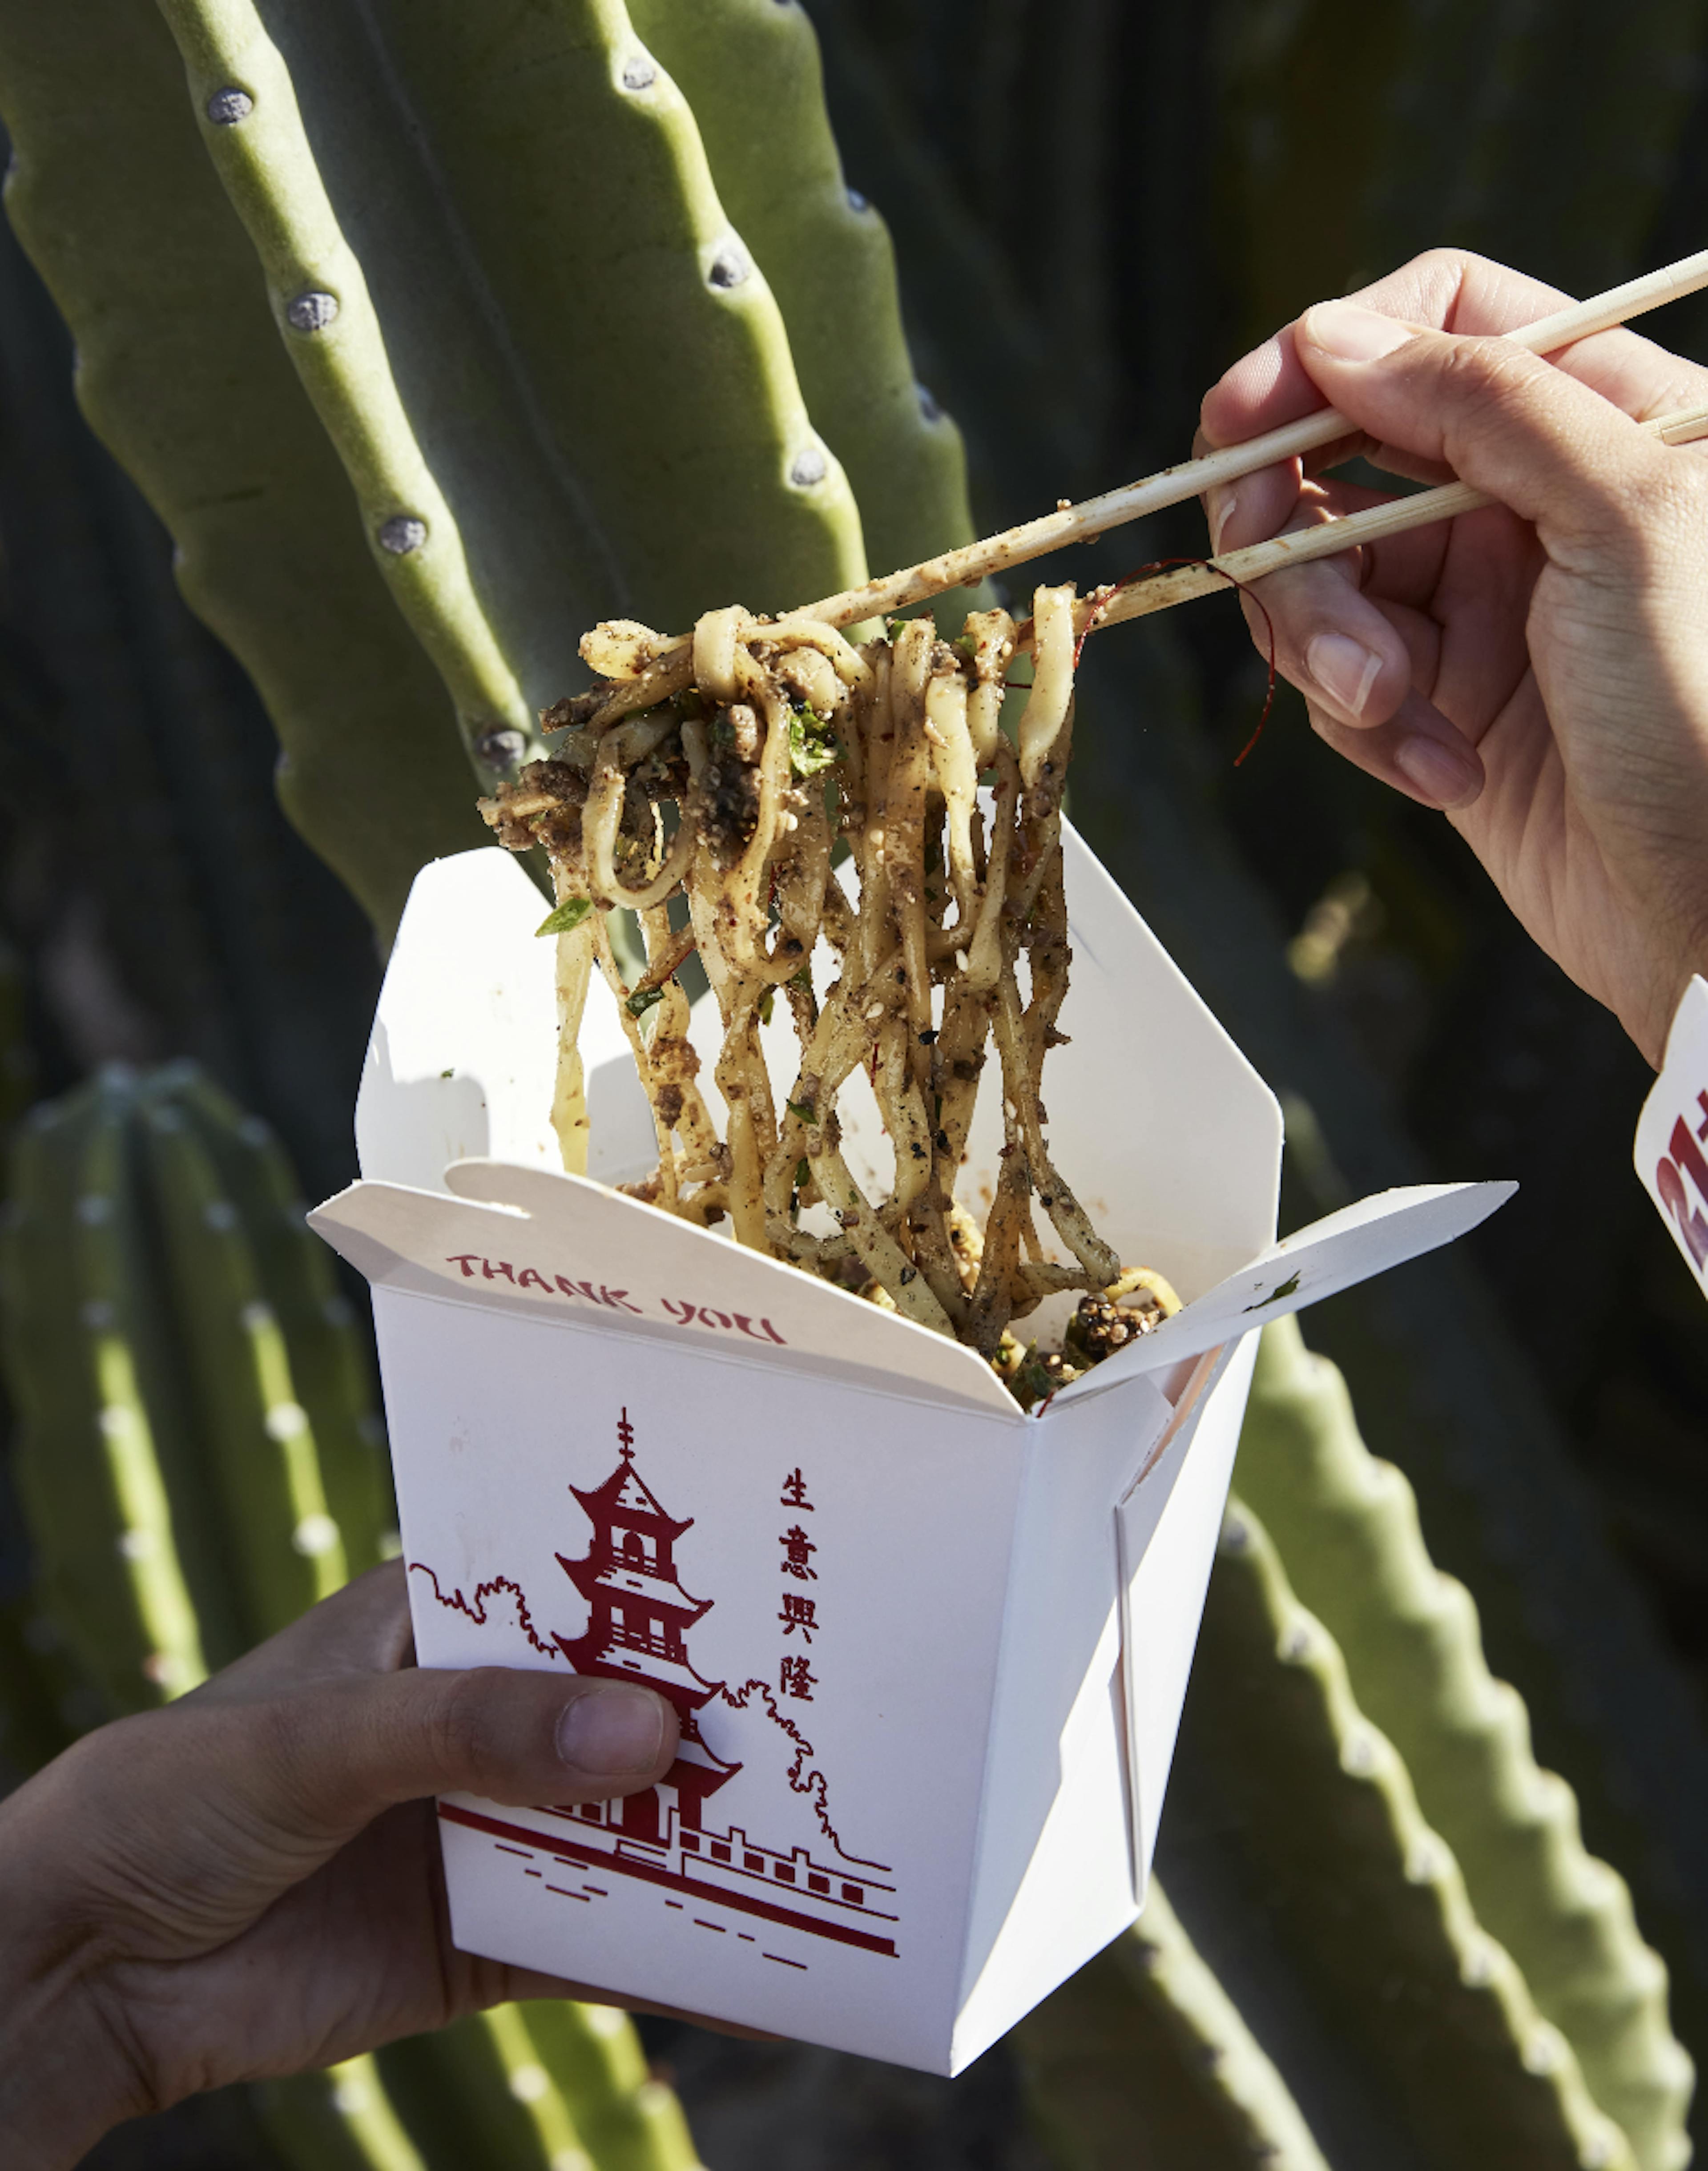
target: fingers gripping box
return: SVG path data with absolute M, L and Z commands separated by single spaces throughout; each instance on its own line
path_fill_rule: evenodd
M 311 1218 L 372 1284 L 419 1660 L 426 1666 L 522 1665 L 650 1683 L 676 1707 L 682 1745 L 666 1781 L 640 1796 L 581 1807 L 447 1798 L 439 1807 L 454 1937 L 463 1948 L 608 1990 L 934 2072 L 956 2072 L 1133 1918 L 1141 1905 L 1261 1322 L 1459 1235 L 1502 1202 L 1510 1186 L 1456 1186 L 1384 1194 L 1275 1245 L 1281 1117 L 1273 1098 L 1084 846 L 1069 835 L 1066 872 L 1075 966 L 1047 1086 L 1054 1155 L 1122 1260 L 1167 1273 L 1186 1308 L 1027 1417 L 977 1355 L 855 1297 L 607 1188 L 651 1166 L 653 1129 L 609 996 L 597 984 L 583 1038 L 592 1125 L 591 1180 L 565 1175 L 549 1123 L 554 1054 L 554 944 L 535 939 L 540 896 L 510 856 L 494 848 L 431 865 L 415 883 L 381 997 L 357 1111 L 361 1180 Z M 873 1102 L 843 1095 L 844 1152 L 856 1176 L 884 1188 L 888 1150 Z M 1001 1134 L 988 1109 L 971 1140 L 963 1196 L 988 1198 Z M 773 1069 L 781 1089 L 793 1078 L 792 1039 L 781 1024 Z

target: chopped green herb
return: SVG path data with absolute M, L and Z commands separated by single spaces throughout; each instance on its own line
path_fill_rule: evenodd
M 797 1163 L 793 1179 L 794 1188 L 798 1192 L 806 1187 L 810 1179 L 811 1171 L 809 1161 L 803 1156 Z
M 1298 1292 L 1301 1278 L 1300 1273 L 1297 1272 L 1255 1304 L 1244 1308 L 1246 1312 L 1255 1311 L 1291 1297 Z
M 810 994 L 812 991 L 812 983 L 810 966 L 804 964 L 791 976 L 788 984 Z
M 790 1100 L 785 1102 L 788 1111 L 806 1123 L 816 1125 L 817 1121 L 815 1106 L 811 1102 L 798 1102 Z
M 817 774 L 833 764 L 843 753 L 830 722 L 820 717 L 809 704 L 803 704 L 792 712 L 789 726 L 791 766 L 795 775 L 805 779 Z
M 555 935 L 571 932 L 579 927 L 592 909 L 591 901 L 584 898 L 566 899 L 552 911 L 536 930 L 537 936 Z
M 638 989 L 628 997 L 625 1006 L 630 1016 L 638 1020 L 663 999 L 664 990 L 661 985 L 650 988 Z
M 972 636 L 963 633 L 950 644 L 953 649 L 968 661 L 974 661 L 977 652 L 977 644 Z
M 758 1005 L 758 1014 L 762 1025 L 769 1025 L 772 1021 L 774 1000 L 774 988 L 768 988 L 762 997 Z

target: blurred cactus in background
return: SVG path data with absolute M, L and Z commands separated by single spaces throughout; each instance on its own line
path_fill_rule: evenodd
M 3 1305 L 13 1439 L 0 1484 L 0 1771 L 15 1779 L 100 1715 L 172 1695 L 382 1553 L 388 1521 L 361 1332 L 296 1205 L 350 1174 L 349 1115 L 383 942 L 421 860 L 479 839 L 472 798 L 529 753 L 538 707 L 582 683 L 578 633 L 618 613 L 676 630 L 710 604 L 795 603 L 962 539 L 988 528 L 1181 457 L 1202 383 L 1276 322 L 1434 242 L 1479 246 L 1581 292 L 1708 240 L 1708 0 L 1636 0 L 1626 9 L 1222 0 L 1193 11 L 1085 0 L 516 0 L 493 13 L 436 0 L 178 0 L 56 10 L 0 0 L 0 105 L 15 148 L 0 271 L 0 1130 L 17 1128 Z M 680 2072 L 712 2164 L 1103 2167 L 1682 2165 L 1693 2045 L 1708 2044 L 1708 1514 L 1700 1504 L 1700 1312 L 1626 1165 L 1641 1063 L 1512 925 L 1443 824 L 1331 762 L 1286 700 L 1236 776 L 1262 678 L 1230 603 L 1092 644 L 1082 694 L 1076 811 L 1100 853 L 1288 1106 L 1288 1218 L 1422 1176 L 1518 1175 L 1523 1194 L 1472 1244 L 1320 1308 L 1310 1328 L 1352 1390 L 1287 1327 L 1267 1337 L 1186 1723 L 1154 1900 L 1142 1923 L 956 2086 L 648 2024 Z M 695 2148 L 629 2024 L 596 2008 L 518 2008 L 244 2099 L 232 2112 L 253 2160 L 392 2171 L 687 2166 Z M 1202 543 L 1185 510 L 1041 571 L 1090 582 Z M 1679 345 L 1708 340 L 1700 302 L 1654 327 Z

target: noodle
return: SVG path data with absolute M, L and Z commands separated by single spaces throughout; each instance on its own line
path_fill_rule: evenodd
M 544 847 L 557 898 L 560 1058 L 553 1115 L 568 1169 L 586 1170 L 587 1115 L 576 1035 L 594 962 L 611 985 L 655 1123 L 659 1165 L 632 1193 L 703 1226 L 728 1219 L 737 1241 L 861 1291 L 988 1357 L 1025 1403 L 1035 1402 L 1177 1308 L 1169 1285 L 1147 1269 L 1124 1270 L 1050 1157 L 1040 1090 L 1071 962 L 1062 871 L 1062 806 L 1074 718 L 1074 592 L 1041 587 L 1034 598 L 1034 679 L 1014 742 L 999 727 L 1018 629 L 1004 610 L 975 613 L 952 645 L 924 617 L 891 622 L 888 636 L 856 647 L 835 629 L 800 614 L 766 621 L 733 606 L 702 617 L 690 641 L 673 642 L 629 620 L 596 628 L 581 652 L 608 683 L 546 712 L 559 749 L 481 805 L 487 820 L 511 850 Z M 837 1095 L 859 1069 L 867 1072 L 897 1161 L 888 1196 L 867 1198 L 841 1153 Z M 991 1049 L 1000 1075 L 1004 1144 L 994 1197 L 981 1231 L 954 1190 Z M 702 1094 L 678 968 L 698 951 L 723 1027 L 715 1076 L 727 1111 L 721 1139 Z M 1063 1350 L 1040 1357 L 1010 1331 L 1047 1296 L 1084 1291 Z M 798 1043 L 796 1075 L 779 1108 L 760 1037 L 780 991 Z M 648 964 L 632 988 L 623 979 L 606 923 L 617 906 L 640 913 Z M 1039 1206 L 1070 1258 L 1047 1260 L 1034 1211 Z M 821 1000 L 811 969 L 822 950 L 836 968 Z M 852 901 L 832 862 L 839 846 L 857 887 Z

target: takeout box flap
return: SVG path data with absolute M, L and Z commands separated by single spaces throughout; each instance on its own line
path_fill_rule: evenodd
M 980 1412 L 1010 1425 L 1025 1422 L 1006 1389 L 977 1354 L 831 1284 L 720 1238 L 592 1181 L 554 1171 L 465 1160 L 445 1171 L 452 1194 L 364 1180 L 313 1211 L 309 1223 L 372 1283 L 593 1331 L 688 1344 L 709 1359 L 832 1376 L 884 1392 Z
M 1149 1372 L 1201 1354 L 1276 1318 L 1304 1308 L 1458 1238 L 1475 1228 L 1516 1193 L 1515 1182 L 1498 1181 L 1398 1187 L 1377 1193 L 1323 1218 L 1268 1247 L 1261 1257 L 1228 1277 L 1143 1337 L 1061 1392 L 1057 1402 L 1106 1391 L 1136 1373 Z

